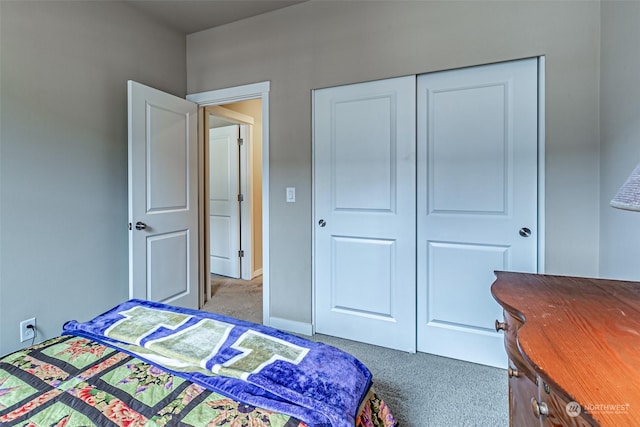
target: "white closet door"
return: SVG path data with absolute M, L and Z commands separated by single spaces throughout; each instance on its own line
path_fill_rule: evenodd
M 315 311 L 317 332 L 411 352 L 415 352 L 415 273 L 415 77 L 411 76 L 319 90 L 314 91 L 314 201 Z
M 490 286 L 494 279 L 493 270 L 537 272 L 537 59 L 524 60 L 422 75 L 418 77 L 418 188 L 417 207 L 418 351 L 426 352 L 488 365 L 506 367 L 503 337 L 495 332 L 493 320 L 502 318 L 501 309 L 491 296 Z

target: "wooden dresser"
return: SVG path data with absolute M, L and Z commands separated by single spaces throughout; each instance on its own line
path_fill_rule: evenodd
M 496 320 L 496 330 L 503 330 L 505 334 L 505 347 L 509 361 L 508 373 L 509 379 L 510 425 L 514 427 L 539 426 L 640 426 L 640 282 L 635 282 L 504 272 L 496 272 L 497 278 L 491 289 L 493 296 L 504 309 L 504 321 Z

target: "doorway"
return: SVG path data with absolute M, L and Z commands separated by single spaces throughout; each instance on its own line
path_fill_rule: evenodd
M 254 197 L 260 198 L 261 204 L 261 213 L 254 213 L 255 223 L 259 223 L 260 230 L 265 230 L 262 234 L 261 245 L 254 246 L 254 254 L 260 253 L 262 264 L 261 270 L 256 270 L 262 273 L 262 323 L 268 326 L 270 317 L 269 295 L 269 172 L 269 103 L 270 81 L 261 82 L 198 93 L 188 95 L 187 99 L 198 104 L 201 111 L 201 136 L 208 129 L 207 116 L 204 112 L 205 107 L 212 106 L 228 106 L 232 104 L 240 104 L 244 101 L 255 100 L 260 103 L 260 114 L 261 120 L 260 127 L 254 125 L 254 136 L 260 135 L 261 139 L 261 153 L 253 153 L 261 167 L 260 175 L 262 180 L 261 190 L 254 191 Z M 209 212 L 204 207 L 201 211 L 200 224 L 200 251 L 203 268 L 200 269 L 200 283 L 210 284 L 208 218 Z M 206 163 L 204 137 L 202 137 L 199 167 L 202 172 L 201 179 L 204 184 L 200 191 L 200 200 L 206 200 L 208 196 L 206 193 L 207 179 L 205 175 Z M 210 286 L 202 286 L 201 307 L 209 300 Z
M 262 262 L 262 104 L 260 98 L 227 104 L 205 107 L 205 157 L 208 161 L 206 184 L 208 220 L 205 224 L 208 228 L 209 270 L 211 278 L 208 283 L 207 298 L 214 298 L 214 292 L 221 282 L 229 284 L 234 283 L 241 289 L 245 283 L 260 281 L 263 269 Z M 224 279 L 240 279 L 234 281 Z
M 209 129 L 205 134 L 209 165 L 208 169 L 209 201 L 210 273 L 236 279 L 251 280 L 262 273 L 261 238 L 262 234 L 260 217 L 262 212 L 260 194 L 262 184 L 261 169 L 261 134 L 254 136 L 256 124 L 254 117 L 258 117 L 257 126 L 261 130 L 260 100 L 252 100 L 240 103 L 230 104 L 229 108 L 220 106 L 205 107 L 205 112 L 208 116 Z M 236 110 L 241 110 L 251 114 L 240 113 Z

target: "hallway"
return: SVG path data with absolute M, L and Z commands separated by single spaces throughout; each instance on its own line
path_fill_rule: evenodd
M 201 309 L 205 311 L 221 314 L 239 319 L 250 321 L 255 323 L 262 324 L 262 276 L 258 276 L 250 281 L 228 278 L 223 276 L 211 275 L 211 299 Z

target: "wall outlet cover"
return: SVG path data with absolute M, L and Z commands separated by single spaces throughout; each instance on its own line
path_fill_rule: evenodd
M 27 319 L 20 322 L 20 341 L 22 342 L 30 340 L 34 338 L 36 331 L 35 332 L 36 324 L 36 317 Z M 33 326 L 33 328 L 28 328 L 29 324 Z

